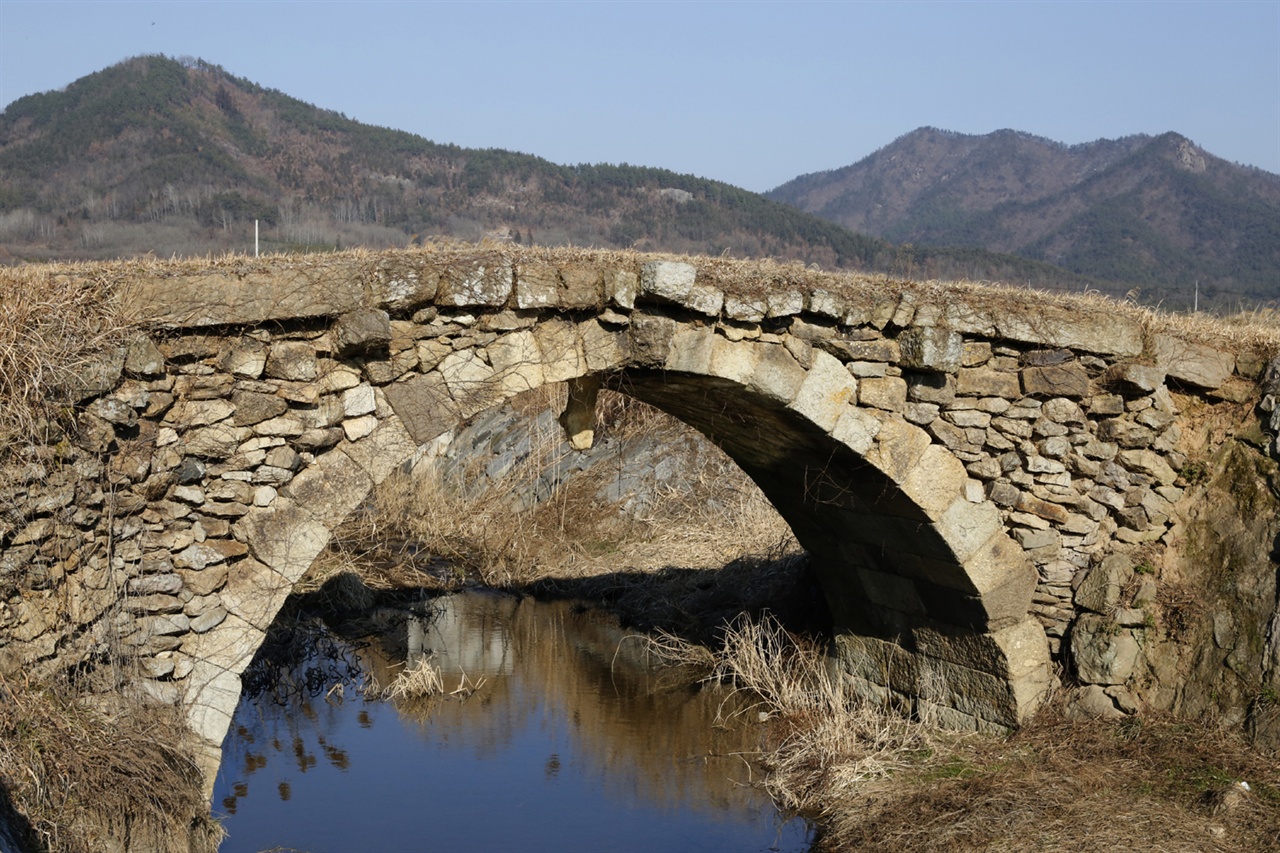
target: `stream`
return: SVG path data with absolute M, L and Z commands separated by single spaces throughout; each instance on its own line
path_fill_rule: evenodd
M 227 831 L 222 853 L 275 850 L 334 851 L 808 851 L 814 832 L 805 820 L 780 814 L 762 790 L 750 783 L 760 775 L 750 762 L 763 737 L 754 712 L 724 688 L 689 686 L 689 677 L 649 665 L 641 640 L 618 627 L 613 617 L 572 604 L 473 591 L 427 600 L 407 608 L 382 608 L 336 630 L 317 615 L 293 608 L 281 616 L 245 677 L 245 689 L 224 746 L 212 807 Z M 403 669 L 425 662 L 439 668 L 445 692 L 429 698 L 365 699 L 367 685 L 389 686 Z

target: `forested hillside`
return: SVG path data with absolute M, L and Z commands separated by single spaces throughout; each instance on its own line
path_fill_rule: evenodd
M 1089 282 L 1042 263 L 980 251 L 940 251 L 894 246 L 727 184 L 658 169 L 626 165 L 558 165 L 537 157 L 500 150 L 474 150 L 436 143 L 402 131 L 366 125 L 241 79 L 205 61 L 136 57 L 76 81 L 63 90 L 23 97 L 0 112 L 0 255 L 12 262 L 23 259 L 118 256 L 145 253 L 187 255 L 252 250 L 254 220 L 260 224 L 263 250 L 312 251 L 356 245 L 395 246 L 434 236 L 784 258 L 829 266 L 879 270 L 906 275 L 1002 279 L 1077 290 Z
M 1232 307 L 1280 298 L 1280 176 L 1220 160 L 1174 132 L 1155 137 L 1141 135 L 1071 146 L 1007 129 L 978 137 L 922 127 L 849 167 L 801 176 L 766 195 L 855 230 L 889 240 L 920 245 L 982 248 L 1058 265 L 1086 277 L 1139 289 L 1145 301 L 1181 307 L 1190 304 L 1198 282 L 1202 306 Z

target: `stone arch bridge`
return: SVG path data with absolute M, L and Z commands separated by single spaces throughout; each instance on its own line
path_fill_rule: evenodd
M 370 490 L 461 419 L 543 383 L 569 382 L 569 403 L 560 420 L 576 446 L 589 446 L 596 391 L 604 385 L 660 407 L 717 442 L 760 486 L 810 552 L 837 626 L 836 659 L 849 688 L 870 698 L 932 712 L 951 727 L 1012 728 L 1032 715 L 1055 683 L 1058 664 L 1122 708 L 1141 668 L 1141 603 L 1118 600 L 1134 571 L 1129 553 L 1168 536 L 1185 488 L 1182 411 L 1190 406 L 1254 408 L 1262 355 L 1229 353 L 1149 329 L 1138 312 L 997 289 L 923 287 L 777 265 L 564 252 L 473 249 L 332 259 L 290 258 L 140 272 L 120 283 L 118 297 L 143 331 L 60 392 L 79 409 L 78 432 L 55 450 L 34 454 L 9 495 L 9 514 L 0 523 L 7 602 L 0 613 L 0 666 L 57 668 L 93 658 L 110 640 L 140 660 L 144 690 L 182 705 L 213 766 L 240 693 L 240 677 L 293 585 Z M 1130 621 L 1115 621 L 1119 605 L 1139 607 Z

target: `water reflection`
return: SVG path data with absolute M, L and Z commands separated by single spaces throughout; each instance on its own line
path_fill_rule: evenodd
M 224 748 L 224 762 L 214 802 L 227 812 L 225 851 L 259 850 L 278 845 L 310 850 L 805 850 L 809 843 L 803 821 L 783 821 L 759 792 L 742 784 L 751 778 L 747 757 L 757 748 L 758 730 L 741 714 L 728 726 L 716 724 L 733 700 L 718 690 L 697 690 L 646 663 L 641 648 L 611 618 L 564 602 L 546 603 L 480 592 L 439 598 L 422 609 L 378 613 L 379 634 L 359 638 L 327 631 L 312 639 L 320 620 L 304 615 L 255 662 L 245 682 L 258 696 L 243 700 Z M 388 685 L 400 672 L 425 660 L 440 668 L 447 693 L 441 697 L 392 703 L 360 701 L 355 694 L 368 678 Z M 305 651 L 323 648 L 325 661 Z

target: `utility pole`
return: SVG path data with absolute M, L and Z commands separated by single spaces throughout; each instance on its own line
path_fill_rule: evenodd
M 1193 313 L 1198 313 L 1198 278 L 1195 282 L 1195 293 L 1193 305 Z
M 259 256 L 259 220 L 255 219 L 255 258 Z

